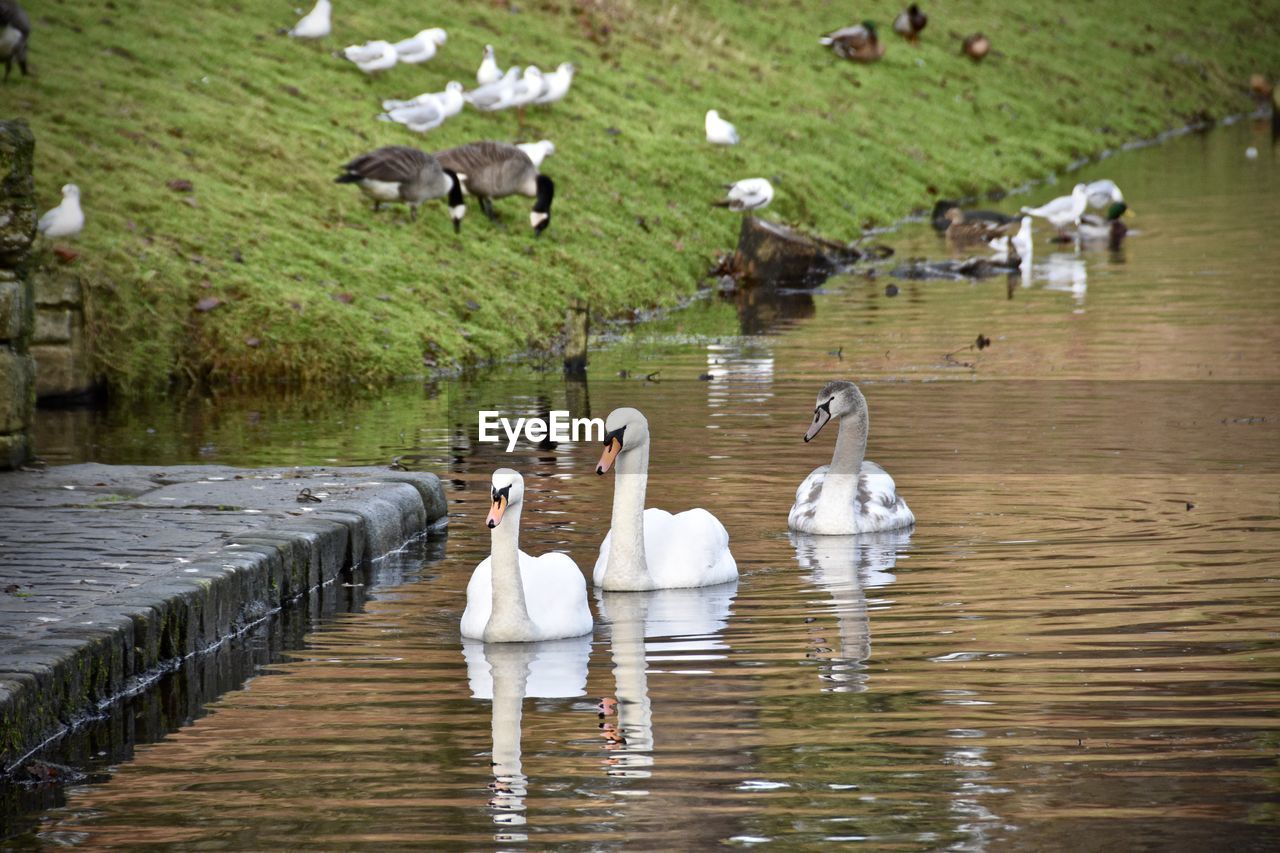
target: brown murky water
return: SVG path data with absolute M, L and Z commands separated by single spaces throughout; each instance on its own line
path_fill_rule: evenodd
M 28 841 L 91 846 L 157 843 L 206 849 L 554 847 L 668 849 L 774 842 L 788 847 L 850 841 L 882 848 L 1276 849 L 1280 828 L 1280 293 L 1274 225 L 1280 188 L 1280 157 L 1259 125 L 1244 123 L 1090 165 L 1084 176 L 1116 178 L 1137 212 L 1124 250 L 1072 252 L 1038 242 L 1031 277 L 970 283 L 844 278 L 811 296 L 706 303 L 619 337 L 594 357 L 590 385 L 566 385 L 555 372 L 512 367 L 468 382 L 347 399 L 197 399 L 99 415 L 43 413 L 39 449 L 52 460 L 379 464 L 404 453 L 450 477 L 453 523 L 445 555 L 416 581 L 374 589 L 366 607 L 315 630 L 306 647 L 214 704 L 209 713 L 43 815 Z M 561 548 L 589 570 L 607 523 L 613 480 L 593 475 L 597 446 L 520 447 L 512 454 L 475 440 L 477 407 L 524 415 L 561 407 L 602 416 L 623 403 L 646 411 L 655 437 L 649 503 L 674 510 L 704 505 L 729 527 L 742 578 L 728 588 L 598 596 L 595 636 L 538 647 L 462 646 L 457 630 L 470 570 L 488 550 L 486 478 L 500 464 L 522 469 L 529 490 L 521 546 L 534 553 Z M 913 532 L 862 538 L 788 536 L 785 517 L 797 482 L 831 453 L 830 439 L 800 442 L 818 385 L 836 376 L 860 380 L 873 414 L 869 456 L 889 469 L 919 520 Z M 886 236 L 902 255 L 943 253 L 925 225 Z M 1066 182 L 1006 201 L 1006 209 L 1070 190 Z M 994 342 L 981 352 L 968 347 L 980 332 Z

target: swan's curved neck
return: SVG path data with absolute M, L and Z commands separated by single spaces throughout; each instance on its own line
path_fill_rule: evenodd
M 648 443 L 617 456 L 611 526 L 611 545 L 603 585 L 604 589 L 639 590 L 652 588 L 653 582 L 648 568 L 644 544 L 644 513 L 647 485 Z
M 858 475 L 865 456 L 868 423 L 865 417 L 854 419 L 841 418 L 829 474 Z
M 521 504 L 508 507 L 501 523 L 491 531 L 492 608 L 489 621 L 486 626 L 483 639 L 487 642 L 528 639 L 534 627 L 528 612 L 520 571 L 518 546 Z

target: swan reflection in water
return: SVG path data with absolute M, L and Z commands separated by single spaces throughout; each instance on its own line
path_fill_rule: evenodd
M 701 663 L 724 659 L 729 648 L 719 634 L 726 626 L 737 589 L 737 580 L 716 586 L 684 589 L 664 589 L 641 592 L 606 592 L 596 588 L 599 622 L 608 627 L 616 694 L 616 708 L 607 700 L 601 705 L 604 717 L 616 712 L 616 721 L 607 721 L 601 726 L 610 754 L 605 763 L 609 776 L 647 778 L 653 763 L 654 740 L 652 710 L 647 679 L 649 673 L 703 675 L 709 672 Z
M 522 704 L 525 698 L 571 698 L 585 695 L 592 636 L 586 636 L 533 643 L 483 643 L 479 641 L 463 640 L 463 650 L 472 697 L 492 701 L 492 772 L 495 780 L 489 785 L 494 794 L 489 801 L 495 824 L 506 827 L 524 826 L 528 780 L 522 770 L 521 747 Z M 523 832 L 504 832 L 494 838 L 498 841 L 522 841 L 528 838 Z
M 899 554 L 909 546 L 910 529 L 875 533 L 843 536 L 815 535 L 791 532 L 790 537 L 799 566 L 810 571 L 810 579 L 832 598 L 832 606 L 827 610 L 836 620 L 836 644 L 832 644 L 824 628 L 818 628 L 811 638 L 812 648 L 806 657 L 819 660 L 820 679 L 831 684 L 822 688 L 826 692 L 860 692 L 866 689 L 867 676 L 864 663 L 871 655 L 870 629 L 865 590 L 893 583 L 895 577 L 893 573 Z

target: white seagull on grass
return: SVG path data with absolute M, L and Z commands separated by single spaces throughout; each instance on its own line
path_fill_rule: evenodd
M 344 58 L 352 62 L 364 73 L 371 74 L 393 68 L 397 62 L 397 53 L 395 47 L 390 43 L 384 40 L 374 40 L 361 45 L 354 45 L 346 47 L 341 53 Z
M 85 218 L 80 202 L 80 190 L 75 184 L 68 184 L 61 187 L 62 201 L 56 206 L 41 216 L 37 224 L 38 231 L 48 238 L 69 237 L 79 233 L 84 226 Z
M 331 0 L 317 0 L 313 8 L 306 15 L 302 17 L 292 29 L 288 31 L 288 35 L 294 38 L 305 39 L 316 39 L 328 36 L 331 31 Z
M 764 178 L 749 178 L 724 186 L 729 191 L 724 199 L 712 203 L 715 206 L 726 207 L 734 211 L 747 211 L 760 209 L 767 206 L 773 199 L 774 191 L 770 182 Z
M 393 45 L 398 57 L 398 61 L 409 64 L 415 64 L 427 61 L 434 57 L 438 47 L 446 43 L 447 39 L 447 32 L 440 28 L 431 28 L 420 31 L 413 37 L 397 42 Z
M 706 112 L 705 123 L 706 137 L 708 142 L 719 145 L 737 145 L 740 141 L 740 137 L 734 125 L 720 118 L 718 112 L 713 109 Z

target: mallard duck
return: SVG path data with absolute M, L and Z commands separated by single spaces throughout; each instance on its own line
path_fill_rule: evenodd
M 948 245 L 953 248 L 959 248 L 988 243 L 998 237 L 1013 233 L 1016 229 L 1016 222 L 998 223 L 986 220 L 969 220 L 960 208 L 951 208 L 944 213 L 949 223 L 945 235 Z
M 989 54 L 991 47 L 990 41 L 983 33 L 979 32 L 968 36 L 963 40 L 962 47 L 962 52 L 976 62 L 983 60 Z
M 833 52 L 841 58 L 864 63 L 876 62 L 883 56 L 885 49 L 878 39 L 875 22 L 867 20 L 858 25 L 842 28 L 819 39 L 821 45 L 830 46 Z
M 768 205 L 772 200 L 774 192 L 772 186 L 768 180 L 763 178 L 749 178 L 724 186 L 729 191 L 724 199 L 712 203 L 714 206 L 727 207 L 734 211 L 747 211 L 759 209 Z
M 961 207 L 956 201 L 941 199 L 935 205 L 930 216 L 933 228 L 939 232 L 946 232 L 951 222 L 946 216 L 947 210 Z M 991 210 L 964 210 L 963 213 L 966 220 L 980 220 L 1002 225 L 1012 221 L 1017 217 Z
M 907 8 L 898 14 L 893 23 L 893 30 L 912 44 L 917 44 L 919 40 L 919 35 L 928 23 L 928 17 L 920 9 L 917 4 L 913 3 Z
M 1077 237 L 1083 242 L 1098 242 L 1107 241 L 1112 249 L 1118 248 L 1129 230 L 1122 219 L 1127 211 L 1127 205 L 1122 201 L 1116 201 L 1108 207 L 1104 216 L 1089 214 L 1082 215 L 1077 229 Z

